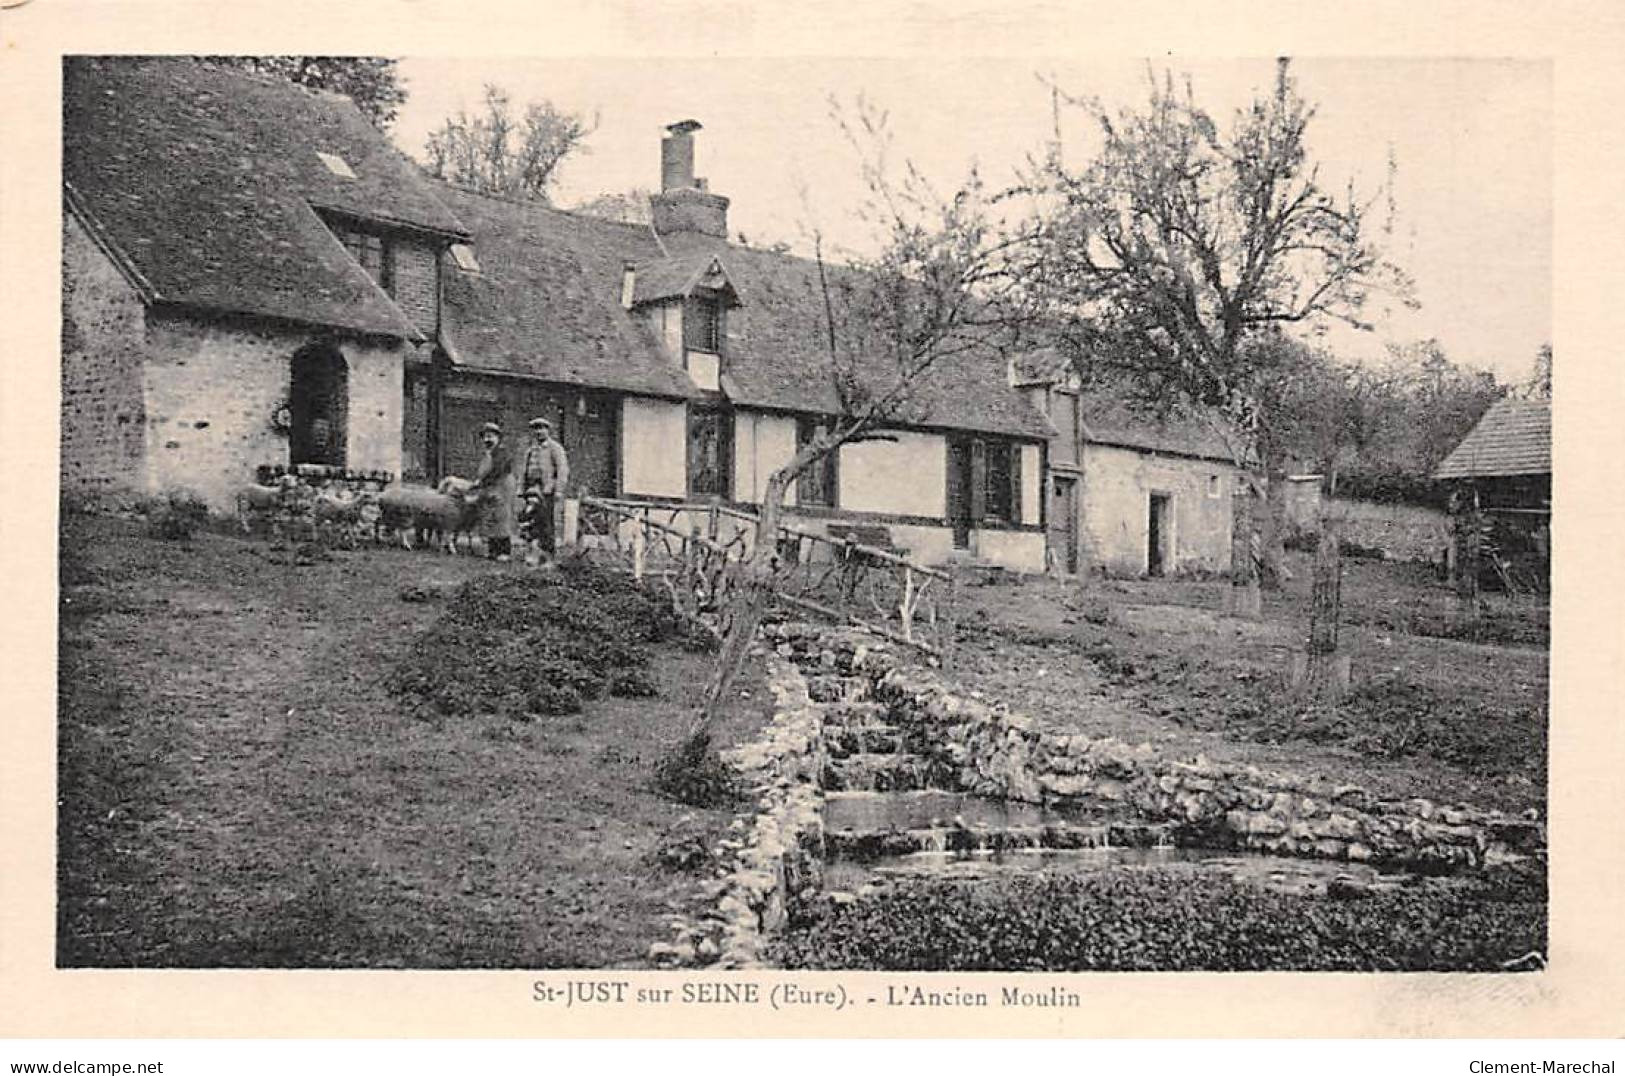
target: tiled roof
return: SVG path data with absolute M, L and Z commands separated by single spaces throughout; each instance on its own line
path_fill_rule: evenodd
M 634 305 L 646 302 L 687 297 L 702 278 L 706 276 L 714 264 L 720 264 L 720 260 L 713 252 L 698 251 L 689 253 L 662 257 L 654 261 L 634 266 Z
M 1234 457 L 1222 437 L 1195 416 L 1177 411 L 1168 414 L 1154 413 L 1139 405 L 1119 378 L 1096 373 L 1080 389 L 1080 408 L 1086 440 L 1092 443 L 1215 459 L 1233 463 Z M 1069 365 L 1058 349 L 1047 347 L 1032 350 L 1011 360 L 1014 377 L 1019 385 L 1052 385 L 1065 380 Z
M 660 257 L 650 229 L 558 211 L 541 205 L 494 198 L 442 186 L 441 195 L 472 230 L 479 273 L 467 273 L 448 265 L 443 280 L 443 332 L 456 361 L 471 367 L 593 387 L 678 398 L 696 394 L 685 372 L 663 355 L 656 340 L 619 305 L 623 265 Z
M 63 175 L 77 209 L 150 286 L 153 300 L 216 311 L 283 318 L 342 329 L 414 339 L 419 336 L 404 314 L 352 259 L 316 214 L 318 208 L 439 233 L 460 234 L 463 226 L 435 196 L 431 185 L 346 98 L 179 58 L 71 57 L 64 60 Z M 356 178 L 343 178 L 318 156 L 322 152 L 346 163 Z
M 1495 402 L 1464 439 L 1435 470 L 1435 477 L 1441 479 L 1542 474 L 1551 473 L 1551 410 L 1549 401 L 1506 398 Z
M 730 397 L 738 404 L 763 408 L 834 413 L 838 400 L 829 365 L 823 294 L 816 262 L 794 256 L 685 236 L 680 242 L 697 245 L 710 243 L 742 301 L 726 318 Z M 943 427 L 1047 440 L 1055 431 L 1007 381 L 1005 355 L 989 347 L 976 347 L 939 359 L 915 385 L 905 414 L 910 425 Z M 876 385 L 886 383 L 886 371 L 877 364 L 870 372 Z M 826 266 L 826 274 L 837 276 L 844 271 Z
M 726 316 L 727 368 L 723 383 L 730 400 L 741 406 L 799 412 L 833 412 L 838 404 L 824 346 L 823 302 L 814 262 L 689 234 L 666 237 L 662 246 L 647 225 L 633 226 L 530 204 L 515 203 L 448 189 L 442 194 L 472 230 L 481 271 L 477 276 L 448 271 L 445 316 L 458 357 L 469 366 L 659 396 L 696 396 L 689 378 L 620 302 L 624 265 L 635 264 L 634 299 L 682 296 L 716 259 L 742 302 Z M 1003 355 L 987 351 L 942 362 L 921 384 L 908 423 L 1048 439 L 1052 428 L 1006 381 Z

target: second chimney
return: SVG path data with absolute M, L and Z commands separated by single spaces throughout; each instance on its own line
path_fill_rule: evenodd
M 662 235 L 684 232 L 693 232 L 726 240 L 728 199 L 709 192 L 705 179 L 694 176 L 694 132 L 702 128 L 700 122 L 690 119 L 668 125 L 661 143 L 661 191 L 652 197 L 651 206 L 654 229 Z
M 661 144 L 662 191 L 667 191 L 697 187 L 694 171 L 694 148 L 693 133 L 703 127 L 698 121 L 690 119 L 668 125 Z

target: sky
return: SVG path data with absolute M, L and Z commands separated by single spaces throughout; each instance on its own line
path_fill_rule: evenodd
M 403 150 L 419 156 L 428 133 L 458 109 L 478 107 L 484 83 L 500 84 L 518 102 L 541 100 L 599 119 L 586 151 L 562 165 L 553 201 L 565 208 L 604 194 L 659 186 L 659 137 L 668 122 L 697 118 L 697 171 L 716 193 L 730 197 L 729 228 L 757 243 L 784 240 L 803 250 L 816 228 L 830 249 L 862 252 L 871 238 L 853 210 L 864 197 L 856 153 L 830 115 L 832 99 L 849 108 L 860 95 L 887 114 L 897 161 L 910 161 L 942 189 L 952 190 L 974 164 L 993 185 L 1006 181 L 1055 131 L 1049 81 L 1075 96 L 1097 98 L 1113 109 L 1144 101 L 1148 64 L 1142 59 L 954 58 L 931 59 L 405 59 L 399 67 L 409 95 L 393 131 Z M 1378 359 L 1387 345 L 1437 337 L 1450 357 L 1515 382 L 1528 374 L 1536 350 L 1552 336 L 1552 73 L 1546 61 L 1481 59 L 1316 59 L 1293 61 L 1300 92 L 1318 108 L 1306 140 L 1327 187 L 1373 192 L 1387 181 L 1390 155 L 1394 161 L 1392 258 L 1414 278 L 1418 310 L 1387 303 L 1368 313 L 1379 326 L 1372 334 L 1333 327 L 1324 340 L 1346 358 Z M 1190 75 L 1197 99 L 1224 126 L 1236 108 L 1272 84 L 1274 60 L 1174 61 L 1175 76 Z M 1086 161 L 1093 137 L 1080 112 L 1061 106 L 1061 132 L 1070 164 Z

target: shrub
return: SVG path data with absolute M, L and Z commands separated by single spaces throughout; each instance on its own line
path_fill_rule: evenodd
M 627 578 L 574 561 L 556 573 L 529 573 L 482 577 L 465 584 L 451 597 L 438 621 L 423 634 L 389 679 L 391 691 L 435 713 L 448 716 L 501 712 L 520 719 L 580 712 L 584 700 L 600 697 L 607 688 L 623 683 L 629 694 L 653 694 L 654 686 L 645 670 L 648 646 L 678 632 L 677 624 L 664 598 Z M 417 594 L 402 594 L 405 600 L 421 600 Z
M 656 768 L 653 782 L 656 790 L 684 804 L 702 808 L 731 807 L 742 801 L 744 792 L 738 773 L 711 750 L 710 735 L 700 733 L 692 736 L 674 750 L 668 752 Z
M 209 511 L 205 502 L 194 493 L 184 490 L 170 491 L 165 499 L 148 510 L 149 528 L 155 536 L 168 540 L 189 541 L 198 529 L 208 521 Z
M 801 908 L 777 955 L 785 967 L 893 970 L 1407 970 L 1496 970 L 1546 946 L 1546 908 L 1543 888 L 1528 877 L 1503 876 L 1460 885 L 1421 886 L 1349 900 L 1281 893 L 1187 870 L 1106 870 L 1075 874 L 1029 875 L 967 883 L 944 880 L 905 881 L 876 896 L 842 906 Z

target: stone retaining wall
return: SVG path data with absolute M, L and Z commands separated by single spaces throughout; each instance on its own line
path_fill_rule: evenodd
M 1545 828 L 1535 821 L 1462 806 L 1441 806 L 1425 799 L 1383 800 L 1358 787 L 1257 769 L 1214 765 L 1199 756 L 1188 763 L 1160 757 L 1150 745 L 1041 730 L 1031 718 L 951 692 L 934 671 L 909 666 L 858 631 L 781 624 L 768 629 L 780 652 L 808 668 L 815 696 L 830 690 L 822 684 L 832 674 L 850 678 L 888 708 L 894 723 L 914 726 L 935 760 L 957 775 L 958 790 L 990 796 L 1171 825 L 1175 844 L 1365 862 L 1436 871 L 1470 868 L 1545 850 Z
M 807 682 L 794 665 L 780 657 L 769 660 L 768 682 L 775 699 L 773 718 L 759 739 L 723 754 L 758 799 L 755 815 L 735 822 L 736 838 L 722 843 L 729 857 L 718 879 L 706 888 L 714 906 L 697 924 L 679 920 L 674 941 L 654 943 L 647 952 L 657 966 L 675 967 L 713 964 L 724 968 L 761 967 L 763 939 L 783 928 L 791 900 L 819 889 L 823 859 L 823 707 L 809 698 Z

